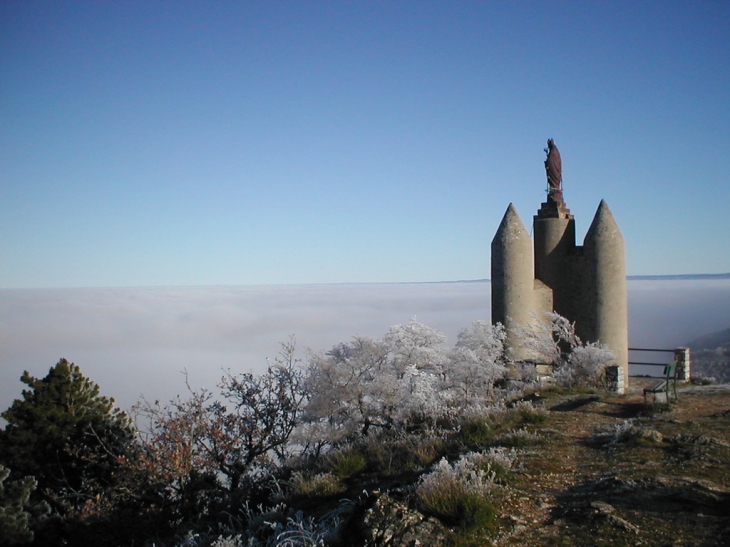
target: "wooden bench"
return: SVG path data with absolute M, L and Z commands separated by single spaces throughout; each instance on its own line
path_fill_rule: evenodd
M 656 402 L 656 393 L 666 393 L 666 398 L 667 402 L 670 402 L 670 388 L 672 392 L 673 390 L 675 402 L 678 398 L 676 389 L 677 377 L 677 363 L 676 361 L 664 367 L 664 380 L 652 386 L 644 388 L 643 392 L 645 399 L 645 404 L 647 401 L 647 394 L 650 393 L 653 395 L 653 401 Z

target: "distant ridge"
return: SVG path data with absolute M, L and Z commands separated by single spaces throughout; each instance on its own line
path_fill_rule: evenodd
M 730 273 L 722 273 L 718 274 L 692 274 L 670 275 L 643 275 L 627 276 L 627 280 L 696 280 L 719 279 L 730 279 Z
M 721 273 L 717 274 L 685 274 L 663 275 L 633 275 L 627 276 L 627 280 L 699 280 L 722 279 L 730 279 L 730 273 Z M 490 279 L 484 278 L 483 279 L 465 280 L 441 281 L 429 282 L 432 283 L 481 283 L 490 282 Z M 407 283 L 419 283 L 417 282 L 404 282 Z
M 710 333 L 697 338 L 687 344 L 691 348 L 694 350 L 713 349 L 720 347 L 726 347 L 730 349 L 730 328 L 721 331 Z

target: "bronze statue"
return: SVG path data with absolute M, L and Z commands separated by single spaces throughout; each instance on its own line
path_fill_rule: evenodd
M 547 143 L 548 147 L 544 150 L 548 156 L 544 162 L 549 186 L 548 193 L 548 201 L 552 201 L 560 203 L 563 203 L 561 183 L 562 185 L 562 170 L 561 157 L 558 148 L 554 143 L 553 139 L 548 139 Z

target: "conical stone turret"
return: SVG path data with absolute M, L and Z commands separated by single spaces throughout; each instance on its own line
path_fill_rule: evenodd
M 584 240 L 584 253 L 586 264 L 586 269 L 592 273 L 587 295 L 591 302 L 586 303 L 594 310 L 593 317 L 585 326 L 585 337 L 590 341 L 596 341 L 608 346 L 616 356 L 616 364 L 621 367 L 626 381 L 628 376 L 628 338 L 627 297 L 625 263 L 625 248 L 623 236 L 606 202 L 602 200 Z
M 531 238 L 514 205 L 510 204 L 491 243 L 491 257 L 492 322 L 504 324 L 507 330 L 506 346 L 512 348 L 513 358 L 518 359 L 523 358 L 519 353 L 519 342 L 516 338 L 515 325 L 527 326 L 532 320 L 533 270 L 533 252 Z

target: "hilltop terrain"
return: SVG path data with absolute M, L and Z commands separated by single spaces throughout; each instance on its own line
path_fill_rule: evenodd
M 640 387 L 652 381 L 634 380 L 628 396 L 589 396 L 547 397 L 542 403 L 551 413 L 542 433 L 546 441 L 525 457 L 512 485 L 516 491 L 504 514 L 519 526 L 506 530 L 499 545 L 657 545 L 730 545 L 730 386 L 687 387 L 680 390 L 678 404 L 645 406 Z
M 528 397 L 535 407 L 546 409 L 545 419 L 524 427 L 534 434 L 532 441 L 521 447 L 512 471 L 501 479 L 502 486 L 494 493 L 500 503 L 497 517 L 489 527 L 466 534 L 457 529 L 450 530 L 434 519 L 428 519 L 415 510 L 409 487 L 399 488 L 396 481 L 381 482 L 378 489 L 366 475 L 349 480 L 349 490 L 338 497 L 360 496 L 361 509 L 354 512 L 342 545 L 422 545 L 575 546 L 604 545 L 681 546 L 730 546 L 730 385 L 682 386 L 677 403 L 644 403 L 642 388 L 656 379 L 632 379 L 631 387 L 625 396 L 596 393 L 565 393 L 548 391 Z M 379 492 L 368 499 L 362 497 L 363 489 Z
M 678 402 L 645 401 L 642 389 L 657 378 L 632 378 L 627 394 L 620 396 L 603 390 L 604 349 L 575 343 L 565 358 L 552 337 L 544 338 L 562 361 L 550 380 L 536 376 L 534 365 L 501 362 L 500 328 L 477 322 L 461 333 L 454 351 L 442 351 L 443 335 L 414 321 L 393 327 L 381 340 L 357 339 L 310 358 L 306 376 L 295 358 L 295 343 L 283 344 L 279 357 L 265 375 L 226 376 L 220 385 L 224 405 L 208 390 L 195 391 L 166 405 L 142 401 L 135 411 L 150 424 L 136 434 L 128 417 L 71 363 L 63 359 L 41 380 L 24 373 L 22 381 L 32 388 L 3 415 L 10 424 L 3 432 L 0 474 L 0 509 L 10 509 L 12 518 L 0 518 L 0 544 L 5 525 L 22 541 L 40 545 L 149 545 L 185 547 L 398 547 L 557 546 L 580 545 L 717 546 L 730 544 L 730 385 L 704 381 L 695 365 L 696 384 L 680 385 Z M 553 328 L 562 341 L 569 340 L 569 323 L 556 315 Z M 53 449 L 47 455 L 25 440 L 40 439 Z M 102 426 L 77 424 L 78 416 L 96 416 Z M 60 484 L 48 470 L 55 465 L 62 470 Z M 703 344 L 724 343 L 723 332 Z M 427 364 L 443 363 L 438 376 Z M 81 470 L 77 479 L 68 472 Z

